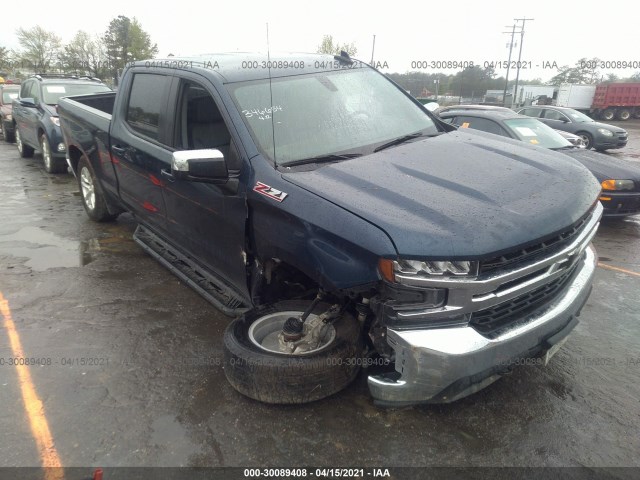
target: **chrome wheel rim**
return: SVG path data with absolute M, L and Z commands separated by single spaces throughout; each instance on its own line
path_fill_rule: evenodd
M 579 136 L 582 138 L 582 139 L 585 145 L 585 148 L 589 148 L 591 144 L 590 139 L 587 135 L 583 134 Z
M 83 167 L 80 176 L 80 180 L 82 193 L 85 204 L 90 210 L 93 210 L 95 206 L 95 190 L 92 176 L 87 167 Z
M 15 135 L 17 148 L 20 154 L 21 153 L 22 155 L 23 150 L 23 146 L 22 144 L 20 132 L 17 128 L 16 131 Z
M 48 143 L 46 139 L 43 139 L 41 143 L 42 153 L 43 159 L 47 170 L 51 170 L 51 155 Z
M 300 317 L 303 312 L 299 311 L 284 311 L 270 314 L 260 318 L 253 323 L 249 329 L 248 336 L 251 342 L 262 350 L 271 353 L 290 355 L 307 355 L 319 352 L 329 346 L 336 339 L 336 332 L 334 327 L 329 324 L 327 330 L 324 334 L 321 345 L 317 348 L 292 354 L 283 351 L 279 348 L 278 335 L 282 330 L 284 324 L 289 317 Z M 317 315 L 310 314 L 307 321 L 317 318 Z

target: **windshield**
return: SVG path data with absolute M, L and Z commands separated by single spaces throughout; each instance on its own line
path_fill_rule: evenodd
M 570 142 L 548 126 L 536 119 L 530 118 L 504 119 L 504 124 L 521 140 L 531 144 L 547 148 L 554 149 L 573 146 Z
M 5 104 L 11 104 L 13 100 L 18 98 L 19 90 L 3 90 L 2 97 L 2 103 Z
M 566 112 L 571 118 L 573 122 L 594 122 L 594 120 L 586 115 L 578 111 L 574 110 L 571 110 Z
M 42 88 L 43 92 L 43 99 L 44 103 L 52 105 L 57 105 L 61 97 L 71 96 L 110 91 L 109 86 L 98 84 L 75 84 L 68 83 L 64 84 L 44 84 Z
M 253 137 L 264 155 L 279 165 L 339 153 L 371 153 L 375 147 L 399 137 L 418 132 L 428 135 L 438 133 L 437 127 L 427 114 L 375 70 L 363 69 L 326 72 L 272 79 L 271 92 L 269 79 L 232 84 L 228 87 L 242 114 L 243 118 Z

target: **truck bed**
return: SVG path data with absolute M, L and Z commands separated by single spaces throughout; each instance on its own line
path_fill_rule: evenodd
M 635 107 L 640 106 L 640 83 L 613 83 L 597 85 L 593 102 L 593 108 L 605 108 L 614 106 Z
M 63 119 L 72 120 L 76 125 L 80 125 L 85 128 L 90 127 L 89 130 L 108 132 L 116 96 L 116 92 L 108 92 L 95 94 L 66 97 L 61 99 L 58 106 L 58 110 L 59 114 Z

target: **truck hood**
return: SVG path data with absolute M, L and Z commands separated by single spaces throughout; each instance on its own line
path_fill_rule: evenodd
M 320 167 L 314 170 L 282 173 L 284 179 L 347 210 L 384 230 L 394 243 L 400 256 L 408 258 L 474 259 L 510 249 L 564 229 L 579 220 L 597 201 L 601 186 L 587 169 L 565 155 L 500 137 L 459 131 L 387 149 L 377 153 Z

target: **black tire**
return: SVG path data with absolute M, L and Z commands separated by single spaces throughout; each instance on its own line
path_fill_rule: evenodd
M 40 137 L 40 146 L 44 165 L 47 172 L 52 174 L 61 173 L 67 173 L 68 167 L 65 159 L 57 158 L 52 155 L 51 151 L 50 144 L 44 132 Z
M 352 315 L 345 313 L 333 325 L 337 335 L 330 345 L 314 354 L 304 355 L 290 355 L 273 353 L 262 349 L 250 341 L 248 331 L 252 323 L 266 315 L 284 311 L 305 311 L 311 301 L 283 301 L 270 306 L 251 310 L 239 319 L 233 321 L 227 328 L 224 335 L 224 372 L 231 385 L 241 394 L 262 402 L 274 404 L 300 404 L 319 400 L 342 390 L 354 380 L 360 369 L 359 359 L 362 352 L 362 343 L 359 324 Z M 319 303 L 312 313 L 321 314 L 328 309 L 330 305 Z
M 33 157 L 35 150 L 31 147 L 23 143 L 20 133 L 19 129 L 16 125 L 15 136 L 16 134 L 16 139 L 15 137 L 17 148 L 19 153 L 22 158 L 29 158 Z
M 114 220 L 117 216 L 109 213 L 102 189 L 91 167 L 85 157 L 82 157 L 78 163 L 77 172 L 77 177 L 80 194 L 84 208 L 88 216 L 93 220 L 97 222 L 105 222 Z M 93 193 L 93 197 L 91 200 L 91 193 Z
M 590 133 L 586 132 L 577 132 L 576 135 L 580 136 L 583 140 L 585 144 L 585 148 L 588 149 L 594 148 L 593 147 L 594 142 L 593 137 Z
M 626 108 L 622 108 L 617 111 L 616 116 L 619 120 L 624 121 L 629 120 L 630 117 L 631 119 L 631 112 L 630 110 Z
M 615 109 L 608 108 L 600 112 L 600 118 L 607 121 L 610 121 L 614 119 L 616 113 Z
M 11 123 L 9 122 L 4 121 L 2 127 L 4 141 L 8 143 L 14 143 L 15 141 L 15 133 L 14 131 L 8 132 L 8 131 L 7 127 L 11 125 Z

